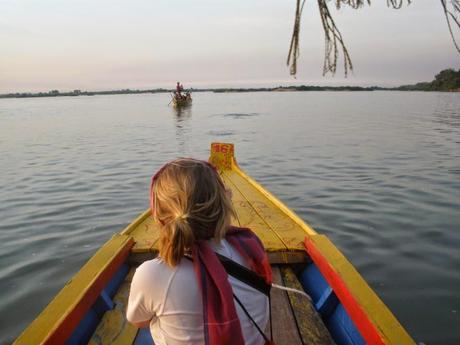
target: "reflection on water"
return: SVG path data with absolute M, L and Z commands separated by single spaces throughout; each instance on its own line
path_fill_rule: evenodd
M 191 130 L 190 127 L 190 123 L 192 115 L 192 104 L 178 107 L 173 107 L 172 110 L 175 120 L 176 136 L 176 142 L 178 146 L 178 151 L 180 154 L 185 156 L 187 151 L 187 145 L 190 141 Z
M 0 343 L 9 343 L 28 324 L 100 245 L 134 219 L 148 204 L 148 187 L 152 173 L 166 162 L 180 155 L 207 159 L 211 141 L 235 142 L 238 163 L 253 177 L 282 200 L 319 232 L 327 234 L 352 262 L 416 340 L 429 345 L 460 344 L 460 273 L 460 231 L 460 146 L 460 98 L 458 94 L 403 92 L 292 92 L 288 93 L 197 94 L 191 107 L 174 109 L 168 105 L 169 95 L 159 94 L 0 100 Z
M 190 105 L 186 105 L 177 107 L 172 107 L 172 109 L 175 114 L 177 119 L 180 120 L 180 119 L 190 117 L 192 112 L 192 104 L 188 104 Z

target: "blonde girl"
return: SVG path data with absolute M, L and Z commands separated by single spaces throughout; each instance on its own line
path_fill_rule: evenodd
M 152 179 L 150 198 L 153 218 L 160 224 L 159 254 L 157 258 L 143 263 L 137 269 L 132 281 L 127 311 L 127 320 L 139 327 L 149 327 L 155 344 L 182 345 L 186 344 L 207 345 L 262 345 L 267 337 L 256 328 L 264 330 L 268 322 L 269 304 L 266 296 L 247 284 L 227 274 L 219 258 L 223 257 L 252 270 L 271 284 L 271 272 L 267 257 L 259 239 L 248 229 L 231 227 L 231 218 L 235 215 L 229 195 L 218 173 L 208 162 L 191 159 L 178 159 L 163 166 Z M 245 310 L 239 304 L 235 305 L 235 297 Z

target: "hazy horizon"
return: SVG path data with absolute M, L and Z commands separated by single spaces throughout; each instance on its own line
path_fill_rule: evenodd
M 183 85 L 185 89 L 194 89 L 198 91 L 205 89 L 236 89 L 241 88 L 245 89 L 270 88 L 297 86 L 341 87 L 379 87 L 388 88 L 401 86 L 409 84 L 386 85 L 371 83 L 367 84 L 349 83 L 348 84 L 346 79 L 345 81 L 338 83 L 320 81 L 317 83 L 301 83 L 296 81 L 276 82 L 244 82 L 207 84 L 195 83 Z M 27 93 L 36 94 L 41 92 L 46 93 L 57 90 L 61 93 L 73 92 L 77 90 L 81 92 L 91 92 L 120 91 L 124 90 L 137 91 L 144 91 L 160 89 L 173 90 L 175 89 L 175 84 L 170 83 L 167 85 L 154 85 L 146 87 L 129 87 L 109 88 L 101 89 L 103 88 L 81 89 L 76 88 L 58 89 L 45 89 L 33 91 L 12 91 L 0 93 L 0 95 L 20 93 Z M 429 82 L 429 80 L 419 82 Z
M 387 8 L 385 1 L 377 1 L 359 10 L 344 8 L 338 12 L 330 6 L 350 53 L 354 66 L 354 72 L 344 79 L 342 68 L 333 76 L 322 77 L 324 45 L 324 35 L 316 4 L 307 0 L 301 24 L 300 49 L 297 80 L 291 77 L 286 62 L 294 18 L 295 4 L 272 0 L 261 2 L 234 1 L 230 4 L 218 4 L 209 0 L 193 2 L 139 1 L 135 4 L 118 1 L 102 1 L 95 3 L 86 0 L 75 2 L 61 2 L 54 0 L 14 2 L 0 0 L 0 40 L 3 44 L 0 59 L 0 93 L 83 90 L 93 91 L 98 90 L 172 88 L 178 79 L 187 87 L 199 88 L 214 87 L 272 87 L 280 85 L 359 86 L 394 86 L 432 80 L 439 71 L 448 68 L 460 69 L 460 56 L 452 43 L 440 3 L 416 1 L 398 10 Z M 341 55 L 338 64 L 341 68 L 343 62 Z

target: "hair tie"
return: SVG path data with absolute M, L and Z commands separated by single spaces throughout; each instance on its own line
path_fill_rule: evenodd
M 176 221 L 181 220 L 186 221 L 188 217 L 188 214 L 183 213 L 185 214 L 180 215 L 175 218 Z

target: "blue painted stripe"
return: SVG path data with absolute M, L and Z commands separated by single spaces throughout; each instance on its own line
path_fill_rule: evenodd
M 305 268 L 300 274 L 298 278 L 304 289 L 308 293 L 312 299 L 314 303 L 317 303 L 321 298 L 326 290 L 330 288 L 327 282 L 324 278 L 321 273 L 318 269 L 313 263 L 309 263 Z
M 365 342 L 344 308 L 340 303 L 325 323 L 331 334 L 333 338 L 338 345 L 365 345 Z
M 339 303 L 339 301 L 337 297 L 333 291 L 331 287 L 328 286 L 315 304 L 315 308 L 319 313 L 323 319 L 327 318 L 332 313 Z

